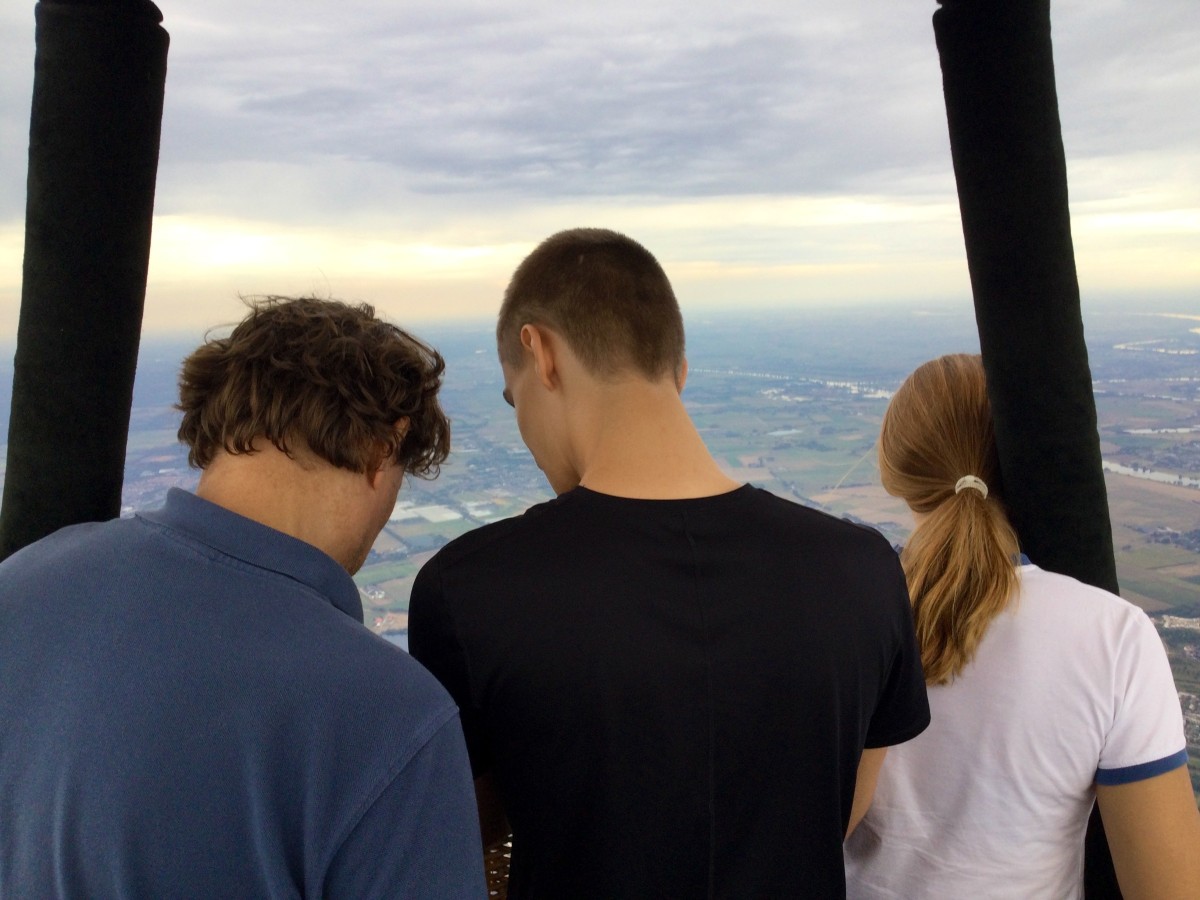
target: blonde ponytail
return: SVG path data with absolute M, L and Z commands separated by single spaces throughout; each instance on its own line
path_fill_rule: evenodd
M 914 609 L 915 626 L 927 683 L 948 684 L 969 663 L 992 620 L 1008 605 L 1018 583 L 1014 560 L 1018 550 L 1017 539 L 999 499 L 999 468 L 981 358 L 961 354 L 941 357 L 918 368 L 899 389 L 885 413 L 878 450 L 882 483 L 888 492 L 905 500 L 923 519 L 900 555 Z M 973 476 L 986 486 L 986 493 L 971 481 L 960 483 L 964 476 Z

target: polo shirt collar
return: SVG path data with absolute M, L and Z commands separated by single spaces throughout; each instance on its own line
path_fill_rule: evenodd
M 164 506 L 158 510 L 137 514 L 142 518 L 178 532 L 222 554 L 294 580 L 309 587 L 328 599 L 334 606 L 359 622 L 363 622 L 362 601 L 357 587 L 343 567 L 315 546 L 240 515 L 179 488 L 170 488 Z

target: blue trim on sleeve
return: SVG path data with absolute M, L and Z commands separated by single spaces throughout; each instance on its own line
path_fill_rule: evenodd
M 1126 784 L 1151 778 L 1187 764 L 1188 755 L 1186 748 L 1174 754 L 1158 760 L 1137 765 L 1114 769 L 1098 769 L 1095 780 L 1096 784 L 1109 786 Z

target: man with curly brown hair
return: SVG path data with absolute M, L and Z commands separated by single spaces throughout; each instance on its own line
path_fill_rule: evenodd
M 484 891 L 473 794 L 457 710 L 441 686 L 405 653 L 363 627 L 361 600 L 352 578 L 387 518 L 405 475 L 434 477 L 449 448 L 449 425 L 437 401 L 444 361 L 433 349 L 375 316 L 371 306 L 312 299 L 265 298 L 225 337 L 210 339 L 185 360 L 180 379 L 181 438 L 202 473 L 196 493 L 172 489 L 163 508 L 128 519 L 66 527 L 0 564 L 0 891 L 11 896 L 110 897 L 479 897 Z

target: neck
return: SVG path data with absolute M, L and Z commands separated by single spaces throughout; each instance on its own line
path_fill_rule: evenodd
M 724 474 L 711 456 L 686 411 L 677 387 L 671 379 L 653 382 L 638 378 L 594 385 L 595 395 L 579 406 L 576 446 L 581 485 L 597 492 L 640 499 L 679 499 L 710 496 L 735 490 L 741 485 Z
M 252 453 L 234 454 L 219 452 L 202 473 L 196 495 L 242 516 L 310 544 L 328 555 L 352 573 L 361 565 L 362 541 L 355 527 L 358 499 L 356 495 L 357 481 L 367 476 L 339 469 L 309 454 L 297 453 L 292 459 L 268 442 L 259 441 Z

